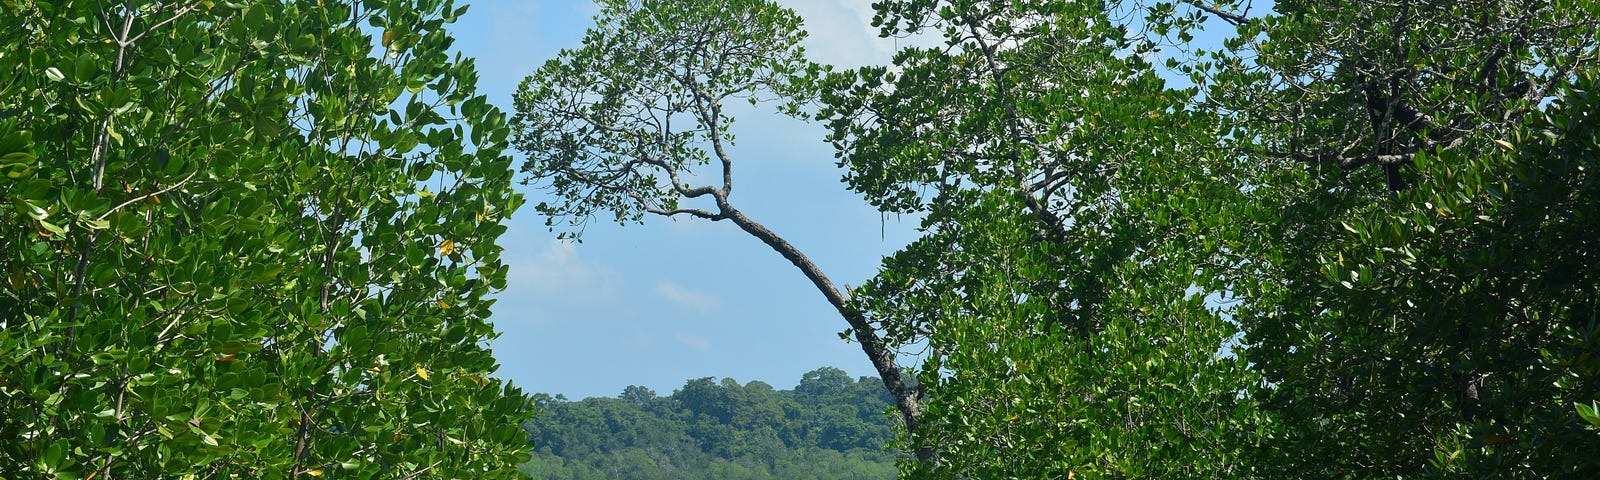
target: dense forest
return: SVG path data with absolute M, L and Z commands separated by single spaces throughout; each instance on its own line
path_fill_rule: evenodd
M 1592 0 L 1104 0 L 877 0 L 871 22 L 883 38 L 908 39 L 889 63 L 846 69 L 818 63 L 802 48 L 808 33 L 798 14 L 771 0 L 599 0 L 594 26 L 553 59 L 514 59 L 534 68 L 504 112 L 479 91 L 476 61 L 453 50 L 450 28 L 468 9 L 452 0 L 0 0 L 0 355 L 0 479 L 208 478 L 522 478 L 521 468 L 576 476 L 673 475 L 692 469 L 730 478 L 880 474 L 891 460 L 902 478 L 1600 478 L 1600 52 L 1600 3 Z M 496 375 L 491 307 L 508 282 L 502 237 L 524 199 L 567 239 L 598 218 L 627 224 L 665 217 L 729 223 L 794 266 L 839 315 L 841 337 L 861 348 L 882 390 L 822 369 L 788 394 L 761 384 L 693 380 L 666 398 L 636 388 L 615 399 L 531 398 Z M 844 187 L 883 213 L 920 219 L 918 235 L 862 286 L 839 286 L 801 249 L 740 208 L 734 173 L 752 151 L 734 149 L 736 115 L 787 115 L 823 126 Z
M 793 10 L 762 0 L 610 0 L 579 45 L 542 64 L 515 92 L 512 145 L 527 156 L 521 169 L 548 199 L 534 207 L 573 236 L 592 218 L 630 223 L 665 217 L 729 223 L 792 264 L 840 314 L 842 336 L 860 346 L 894 399 L 914 462 L 904 462 L 904 478 L 1600 478 L 1600 419 L 1593 414 L 1600 397 L 1600 103 L 1600 2 L 1584 0 L 1281 0 L 1269 6 L 1250 1 L 888 0 L 873 2 L 873 24 L 884 38 L 908 39 L 889 64 L 842 69 L 814 62 L 804 49 L 807 28 Z M 860 287 L 840 288 L 798 247 L 739 207 L 737 166 L 765 159 L 734 148 L 739 122 L 734 114 L 790 116 L 824 125 L 846 187 L 883 212 L 920 218 L 920 238 L 884 259 L 876 277 Z
M 837 368 L 822 368 L 805 374 L 793 390 L 776 390 L 764 382 L 752 381 L 742 385 L 728 377 L 719 382 L 710 377 L 690 380 L 666 397 L 640 386 L 627 387 L 617 398 L 590 398 L 574 402 L 540 393 L 532 396 L 538 414 L 523 424 L 534 447 L 533 459 L 520 469 L 534 479 L 587 479 L 893 479 L 898 455 L 886 448 L 895 437 L 895 423 L 888 411 L 893 402 L 876 377 L 852 378 Z

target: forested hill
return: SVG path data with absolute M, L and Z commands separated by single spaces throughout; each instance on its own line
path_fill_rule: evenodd
M 895 479 L 895 455 L 884 448 L 894 438 L 896 417 L 885 413 L 892 400 L 876 377 L 852 378 L 838 368 L 825 367 L 806 373 L 794 390 L 777 390 L 762 381 L 741 384 L 730 377 L 717 381 L 710 377 L 690 380 L 670 395 L 660 396 L 646 387 L 630 386 L 616 398 L 591 398 L 570 402 L 561 395 L 535 394 L 536 416 L 523 424 L 533 445 L 534 458 L 520 469 L 535 479 Z

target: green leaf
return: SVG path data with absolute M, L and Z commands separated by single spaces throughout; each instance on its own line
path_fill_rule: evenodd
M 32 153 L 26 152 L 12 152 L 0 156 L 0 166 L 13 165 L 31 165 L 36 158 Z
M 79 220 L 80 224 L 92 230 L 103 230 L 111 227 L 110 222 L 106 220 L 102 220 L 90 219 L 82 216 Z
M 59 439 L 46 447 L 39 460 L 46 471 L 54 472 L 64 466 L 66 455 L 70 447 L 69 446 L 66 439 Z
M 99 70 L 96 57 L 88 52 L 77 56 L 74 61 L 73 79 L 78 82 L 86 82 L 92 79 Z
M 1585 421 L 1589 422 L 1593 428 L 1600 428 L 1600 413 L 1596 413 L 1600 410 L 1600 402 L 1589 404 L 1575 403 L 1575 407 L 1580 418 Z
M 41 228 L 48 232 L 55 234 L 62 234 L 67 233 L 65 229 L 59 226 L 45 220 L 39 218 L 38 222 Z

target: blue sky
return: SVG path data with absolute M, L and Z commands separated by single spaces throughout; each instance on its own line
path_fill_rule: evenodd
M 874 374 L 858 345 L 838 339 L 846 324 L 807 280 L 786 260 L 730 224 L 648 217 L 643 225 L 622 226 L 597 220 L 588 226 L 581 245 L 558 241 L 530 206 L 513 216 L 508 233 L 501 239 L 511 270 L 507 291 L 500 294 L 493 321 L 504 335 L 491 344 L 502 366 L 499 374 L 531 392 L 563 393 L 571 398 L 618 395 L 627 385 L 643 385 L 665 395 L 688 379 L 710 376 L 762 381 L 790 389 L 803 373 L 822 366 L 835 366 L 856 375 Z M 806 252 L 838 284 L 859 285 L 873 275 L 881 259 L 915 238 L 915 220 L 886 218 L 844 187 L 822 128 L 767 111 L 747 109 L 738 113 L 734 202 L 738 207 Z M 510 97 L 519 82 L 560 49 L 576 47 L 597 9 L 589 0 L 479 0 L 454 27 L 457 51 L 477 59 L 480 91 L 510 113 Z M 878 39 L 870 26 L 871 0 L 782 0 L 803 16 L 812 37 L 807 46 L 813 60 L 845 67 L 887 62 L 895 47 L 894 40 Z M 522 187 L 533 205 L 541 199 L 541 192 Z

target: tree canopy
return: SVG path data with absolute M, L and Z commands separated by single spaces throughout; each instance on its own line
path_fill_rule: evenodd
M 872 479 L 893 477 L 895 456 L 883 447 L 894 438 L 894 418 L 886 412 L 894 402 L 876 377 L 851 378 L 838 368 L 824 367 L 805 374 L 794 390 L 776 390 L 766 383 L 753 380 L 742 385 L 733 379 L 694 378 L 666 397 L 644 387 L 630 386 L 616 398 L 591 398 L 573 402 L 546 394 L 534 395 L 541 413 L 523 424 L 535 448 L 534 459 L 521 468 L 532 477 L 553 479 L 622 478 L 639 479 L 772 478 Z
M 828 78 L 817 117 L 829 124 L 849 186 L 883 209 L 924 214 L 921 239 L 886 260 L 882 271 L 856 298 L 896 346 L 926 345 L 933 353 L 918 369 L 927 393 L 925 427 L 910 438 L 915 446 L 939 451 L 938 460 L 910 470 L 934 478 L 1044 478 L 1084 475 L 1157 477 L 1242 476 L 1252 407 L 1238 397 L 1255 379 L 1239 357 L 1218 355 L 1237 330 L 1205 302 L 1206 261 L 1221 246 L 1213 229 L 1221 202 L 1239 195 L 1222 182 L 1202 140 L 1218 136 L 1217 121 L 1191 107 L 1196 91 L 1170 88 L 1146 60 L 1128 51 L 1148 47 L 1116 22 L 1116 10 L 1091 2 L 882 2 L 877 20 L 887 36 L 916 30 L 936 33 L 946 41 L 939 47 L 903 50 L 892 68 L 867 67 Z
M 876 1 L 874 23 L 886 37 L 922 32 L 943 40 L 937 47 L 901 49 L 891 64 L 841 71 L 809 64 L 797 46 L 804 27 L 770 1 L 610 1 L 582 47 L 553 60 L 519 89 L 518 146 L 533 157 L 524 168 L 562 198 L 541 211 L 579 223 L 602 211 L 628 222 L 650 213 L 742 222 L 730 203 L 732 160 L 724 152 L 732 121 L 718 105 L 729 98 L 777 99 L 787 112 L 826 124 L 846 186 L 885 212 L 920 214 L 922 238 L 886 259 L 878 276 L 862 288 L 840 293 L 803 256 L 764 228 L 744 228 L 795 262 L 839 310 L 895 396 L 906 426 L 907 478 L 1347 477 L 1543 477 L 1600 475 L 1594 410 L 1599 394 L 1595 259 L 1595 76 L 1600 73 L 1600 6 L 1586 1 L 1283 1 L 1265 12 L 1244 1 L 1119 2 L 894 0 Z M 679 204 L 704 197 L 715 209 Z M 742 69 L 720 65 L 753 54 Z M 689 175 L 700 164 L 721 174 Z
M 0 264 L 8 288 L 0 289 L 0 478 L 308 478 L 508 478 L 525 455 L 518 425 L 527 409 L 520 391 L 491 376 L 497 366 L 484 342 L 493 336 L 487 294 L 505 285 L 497 238 L 522 198 L 512 192 L 505 117 L 476 91 L 473 61 L 446 54 L 452 40 L 445 28 L 466 11 L 449 0 L 121 2 L 5 0 L 0 12 Z
M 587 31 L 580 48 L 564 50 L 521 83 L 515 95 L 515 147 L 529 156 L 523 166 L 527 182 L 542 186 L 557 198 L 536 205 L 552 227 L 564 221 L 562 235 L 580 235 L 584 224 L 599 213 L 623 223 L 641 220 L 645 214 L 731 222 L 793 264 L 840 314 L 892 395 L 907 425 L 917 424 L 920 392 L 903 375 L 893 352 L 845 293 L 804 252 L 736 207 L 732 199 L 735 159 L 730 156 L 732 118 L 725 109 L 730 101 L 781 101 L 780 111 L 797 116 L 825 68 L 806 60 L 800 42 L 805 38 L 798 15 L 767 0 L 601 0 L 597 25 Z M 714 172 L 695 171 L 710 164 Z

